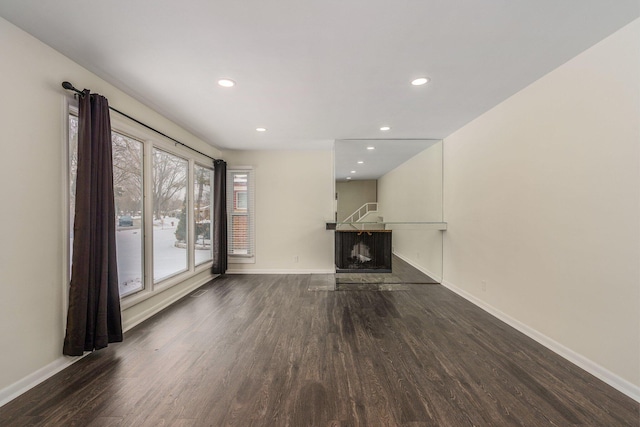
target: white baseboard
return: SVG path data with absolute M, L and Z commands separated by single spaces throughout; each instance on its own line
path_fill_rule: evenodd
M 636 401 L 640 402 L 640 388 L 587 358 L 566 347 L 534 329 L 504 313 L 449 282 L 445 281 L 441 284 L 475 305 L 563 357 Z M 49 364 L 25 377 L 0 391 L 0 407 L 84 357 L 70 357 L 62 356 Z M 122 328 L 127 331 L 206 283 L 213 278 L 209 277 L 200 280 L 191 285 L 169 299 L 159 303 L 129 320 Z M 331 270 L 229 270 L 227 274 L 330 274 L 335 272 Z M 407 258 L 399 254 L 395 253 L 401 259 L 434 279 L 439 280 L 438 276 L 414 264 Z
M 268 274 L 266 275 L 275 274 L 293 275 L 296 274 L 331 274 L 335 273 L 335 269 L 301 269 L 297 270 L 291 269 L 228 269 L 225 274 L 230 274 L 234 275 L 239 274 Z
M 393 254 L 402 260 L 418 270 L 423 273 L 427 275 L 438 282 L 442 282 L 442 275 L 432 272 L 422 266 L 418 265 L 414 261 L 400 253 L 394 251 Z
M 22 394 L 71 365 L 89 354 L 88 352 L 81 356 L 74 357 L 66 356 L 62 356 L 47 365 L 5 388 L 0 391 L 0 407 Z
M 83 356 L 73 357 L 62 356 L 44 367 L 30 374 L 13 384 L 1 390 L 0 391 L 0 406 L 2 406 L 66 368 L 91 353 L 86 351 Z M 216 277 L 217 276 L 213 276 L 200 279 L 170 298 L 162 301 L 141 313 L 133 317 L 123 324 L 123 331 L 127 331 L 175 302 Z
M 182 290 L 171 297 L 158 302 L 158 303 L 137 315 L 133 316 L 125 321 L 123 321 L 123 331 L 126 332 L 159 312 L 195 290 L 218 276 L 214 275 L 202 278 Z
M 640 402 L 640 387 L 635 385 L 580 354 L 568 348 L 536 330 L 504 313 L 471 294 L 447 281 L 443 281 L 442 285 L 464 298 L 475 305 L 549 349 L 564 358 L 633 399 Z

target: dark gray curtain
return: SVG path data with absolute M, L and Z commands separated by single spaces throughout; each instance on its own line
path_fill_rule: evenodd
M 226 163 L 222 160 L 214 160 L 214 190 L 213 201 L 214 205 L 213 228 L 213 262 L 212 273 L 217 274 L 224 274 L 227 269 L 227 218 L 226 195 Z
M 64 355 L 79 356 L 84 352 L 106 347 L 110 342 L 119 342 L 123 340 L 117 268 L 115 226 L 115 214 L 113 184 L 111 128 L 108 103 L 107 99 L 85 89 L 79 101 L 79 116 L 77 176 L 72 268 L 66 331 L 63 350 Z

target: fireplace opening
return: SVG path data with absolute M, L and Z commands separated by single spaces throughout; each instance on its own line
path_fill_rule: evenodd
M 336 259 L 336 272 L 359 272 L 364 273 L 369 272 L 384 273 L 391 272 L 391 240 L 392 234 L 390 230 L 372 230 L 368 231 L 352 230 L 338 230 L 336 233 L 336 249 L 335 253 Z

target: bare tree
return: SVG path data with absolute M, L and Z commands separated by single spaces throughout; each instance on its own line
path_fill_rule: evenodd
M 143 190 L 143 145 L 140 141 L 112 131 L 112 146 L 114 185 L 117 212 L 134 214 L 142 210 Z M 154 148 L 152 189 L 154 218 L 158 219 L 172 211 L 180 211 L 185 205 L 187 177 L 187 161 L 163 151 Z M 71 212 L 74 212 L 77 169 L 77 148 L 78 118 L 70 115 L 69 122 L 69 151 Z M 198 207 L 202 196 L 202 188 L 199 192 Z
M 194 167 L 194 184 L 196 188 L 197 194 L 195 204 L 196 211 L 198 216 L 197 221 L 205 218 L 201 218 L 201 211 L 203 199 L 207 202 L 210 200 L 211 170 L 207 168 L 199 166 Z
M 187 164 L 186 160 L 154 148 L 153 170 L 154 174 L 153 181 L 153 205 L 154 215 L 156 219 L 160 219 L 162 215 L 171 210 L 177 210 L 180 206 L 184 205 L 184 200 L 186 196 L 187 172 Z
M 143 144 L 139 141 L 114 132 L 112 134 L 112 149 L 114 181 L 114 189 L 116 201 L 116 210 L 124 212 L 128 212 L 133 214 L 142 209 L 143 183 L 142 167 L 143 155 Z

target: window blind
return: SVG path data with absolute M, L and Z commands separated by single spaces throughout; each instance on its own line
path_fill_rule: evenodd
M 235 168 L 227 170 L 227 199 L 228 221 L 228 253 L 229 257 L 240 258 L 253 258 L 255 255 L 255 219 L 254 215 L 255 197 L 254 173 L 252 169 Z

